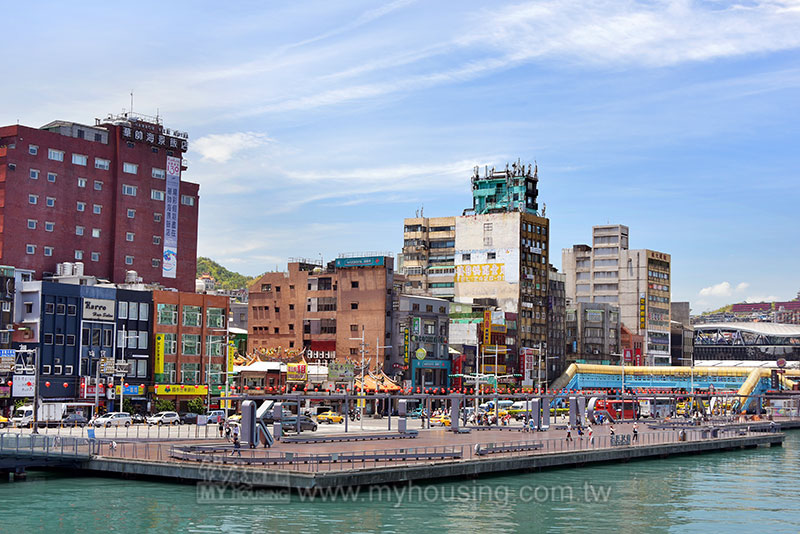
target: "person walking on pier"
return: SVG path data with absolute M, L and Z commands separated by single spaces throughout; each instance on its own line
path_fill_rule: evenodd
M 638 443 L 638 422 L 634 422 L 632 431 L 633 435 L 633 439 L 632 440 L 634 443 Z
M 615 430 L 612 422 L 609 427 L 610 436 L 614 436 L 615 434 Z
M 589 444 L 593 446 L 594 444 L 594 440 L 593 429 L 591 425 L 589 425 L 587 429 L 587 431 L 589 439 Z
M 219 437 L 222 438 L 224 437 L 225 426 L 226 426 L 224 421 L 221 417 L 218 423 Z
M 566 433 L 565 440 L 567 442 L 574 441 L 571 435 L 571 425 L 568 424 L 566 429 Z
M 235 434 L 233 440 L 233 444 L 234 448 L 232 452 L 231 451 L 231 456 L 237 455 L 241 458 L 241 442 L 240 442 L 238 434 Z
M 226 422 L 225 425 L 225 438 L 226 442 L 230 442 L 230 438 L 232 429 L 230 424 Z

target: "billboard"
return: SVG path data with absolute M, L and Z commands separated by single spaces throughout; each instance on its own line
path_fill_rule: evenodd
M 192 385 L 170 384 L 158 384 L 154 386 L 154 392 L 158 395 L 191 395 L 195 396 L 208 394 L 208 385 Z
M 12 382 L 12 397 L 34 397 L 35 381 L 35 376 L 31 375 L 13 375 Z
M 154 354 L 154 374 L 164 374 L 164 363 L 165 341 L 165 334 L 156 334 L 156 340 Z
M 371 257 L 338 258 L 335 261 L 335 267 L 338 268 L 366 267 L 377 266 L 381 266 L 385 264 L 385 258 L 382 256 L 373 256 Z
M 457 265 L 455 268 L 455 283 L 479 282 L 505 281 L 505 264 L 501 263 L 486 263 L 484 264 L 469 264 Z
M 328 381 L 340 382 L 351 381 L 355 378 L 355 364 L 353 363 L 330 362 L 328 365 Z
M 82 317 L 85 320 L 112 321 L 115 319 L 115 300 L 97 299 L 93 299 L 85 298 L 83 301 L 83 308 Z
M 162 276 L 166 278 L 176 278 L 177 264 L 177 245 L 179 197 L 181 158 L 168 155 L 166 167 L 166 187 L 164 211 L 164 240 L 162 264 Z
M 307 379 L 307 375 L 308 371 L 306 363 L 289 363 L 287 366 L 287 381 L 294 381 L 305 382 Z

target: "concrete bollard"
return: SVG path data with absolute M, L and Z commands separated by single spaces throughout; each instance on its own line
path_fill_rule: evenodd
M 531 408 L 533 421 L 535 430 L 541 430 L 541 399 L 537 398 L 531 400 Z
M 454 432 L 458 432 L 460 424 L 460 408 L 461 400 L 460 396 L 454 395 L 450 396 L 451 410 L 450 418 L 451 424 L 451 430 Z
M 398 399 L 398 430 L 401 434 L 406 433 L 407 429 L 407 399 Z
M 575 427 L 577 423 L 578 411 L 577 398 L 572 395 L 569 399 L 569 426 Z

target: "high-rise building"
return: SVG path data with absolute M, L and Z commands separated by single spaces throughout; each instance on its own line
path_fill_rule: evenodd
M 404 219 L 403 270 L 407 278 L 402 292 L 414 295 L 424 295 L 450 299 L 454 296 L 454 258 L 455 236 L 455 217 L 440 217 L 434 218 L 416 217 Z
M 566 297 L 576 303 L 607 303 L 619 306 L 622 321 L 630 332 L 644 337 L 644 363 L 650 365 L 670 365 L 670 278 L 671 258 L 669 254 L 647 249 L 629 250 L 629 231 L 627 226 L 619 225 L 593 226 L 593 246 L 575 245 L 570 249 L 562 249 L 562 267 L 566 275 Z
M 14 125 L 0 127 L 0 187 L 4 200 L 0 207 L 0 262 L 20 268 L 34 270 L 37 278 L 56 271 L 56 264 L 76 262 L 83 265 L 83 273 L 119 283 L 124 282 L 127 271 L 136 270 L 146 283 L 155 283 L 185 291 L 193 291 L 195 283 L 199 184 L 181 180 L 181 173 L 188 167 L 183 155 L 187 149 L 187 134 L 163 127 L 161 119 L 128 113 L 96 120 L 93 126 L 55 120 L 40 128 Z

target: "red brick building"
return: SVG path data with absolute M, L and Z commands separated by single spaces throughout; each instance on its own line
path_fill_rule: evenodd
M 186 134 L 164 128 L 158 119 L 127 115 L 97 121 L 94 126 L 56 120 L 40 128 L 15 125 L 0 127 L 0 263 L 37 271 L 35 277 L 56 272 L 56 264 L 64 262 L 82 263 L 85 274 L 122 283 L 128 270 L 136 270 L 146 283 L 156 283 L 186 291 L 193 291 L 196 271 L 198 204 L 198 184 L 180 180 L 181 170 L 186 170 L 183 154 L 187 149 Z

